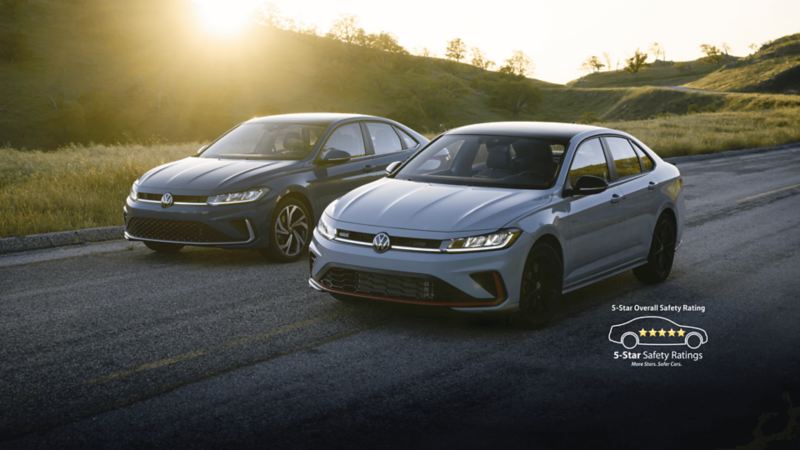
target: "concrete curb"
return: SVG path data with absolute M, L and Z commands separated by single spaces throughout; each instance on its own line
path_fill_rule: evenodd
M 111 240 L 121 239 L 123 234 L 123 227 L 119 226 L 113 227 L 100 227 L 58 232 L 0 238 L 0 255 L 34 250 L 81 244 Z
M 0 255 L 34 250 L 120 239 L 123 237 L 123 227 L 117 226 L 115 227 L 101 227 L 32 235 L 0 238 Z M 781 150 L 793 148 L 800 148 L 800 142 L 776 146 L 750 149 L 731 150 L 713 153 L 672 157 L 664 159 L 674 164 L 678 164 L 713 159 L 739 156 L 769 151 Z

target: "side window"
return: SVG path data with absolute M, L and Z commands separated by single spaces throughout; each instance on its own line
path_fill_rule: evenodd
M 624 178 L 636 175 L 642 172 L 639 163 L 639 159 L 629 141 L 626 139 L 618 137 L 607 137 L 606 140 L 612 157 L 616 172 L 617 178 Z
M 407 133 L 401 129 L 395 127 L 395 129 L 400 136 L 404 144 L 405 148 L 413 148 L 417 146 L 418 142 L 412 137 Z
M 568 177 L 570 185 L 574 186 L 575 182 L 582 176 L 587 175 L 597 176 L 607 181 L 609 180 L 609 174 L 608 165 L 599 138 L 594 138 L 582 143 L 577 150 L 572 162 Z
M 640 160 L 642 169 L 645 173 L 654 169 L 654 163 L 651 157 L 637 145 L 633 143 L 633 146 Z
M 324 147 L 323 154 L 331 149 L 335 149 L 347 152 L 353 157 L 363 156 L 366 152 L 360 126 L 357 122 L 338 127 L 328 139 Z
M 397 152 L 403 149 L 400 139 L 392 126 L 388 124 L 377 122 L 365 122 L 371 139 L 375 154 L 385 154 Z

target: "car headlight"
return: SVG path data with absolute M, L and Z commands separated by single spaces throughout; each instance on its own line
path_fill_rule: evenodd
M 138 192 L 139 181 L 138 179 L 133 182 L 129 195 L 130 199 L 134 201 L 136 201 L 137 200 Z
M 317 229 L 319 233 L 328 239 L 334 239 L 336 235 L 336 230 L 330 222 L 326 215 L 324 213 L 318 222 Z
M 492 233 L 467 237 L 451 239 L 446 249 L 447 252 L 464 252 L 493 250 L 506 248 L 512 245 L 522 232 L 517 229 L 508 229 L 499 231 Z
M 268 192 L 268 189 L 264 188 L 260 189 L 257 189 L 239 192 L 221 194 L 207 197 L 207 202 L 209 205 L 232 204 L 251 202 L 258 200 Z

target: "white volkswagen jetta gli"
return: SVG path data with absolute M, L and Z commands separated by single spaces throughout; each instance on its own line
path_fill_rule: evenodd
M 443 134 L 404 163 L 390 165 L 387 177 L 353 190 L 328 207 L 318 223 L 310 249 L 310 286 L 344 300 L 359 298 L 450 307 L 467 311 L 497 311 L 518 309 L 523 320 L 533 326 L 546 322 L 558 306 L 562 294 L 630 269 L 642 282 L 653 283 L 665 280 L 671 271 L 675 250 L 681 236 L 684 211 L 681 173 L 633 136 L 611 129 L 571 124 L 510 122 L 469 125 Z

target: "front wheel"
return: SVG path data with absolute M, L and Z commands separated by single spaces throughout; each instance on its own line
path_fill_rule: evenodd
M 545 242 L 535 244 L 528 257 L 523 272 L 521 288 L 519 317 L 524 326 L 532 328 L 539 328 L 550 322 L 555 316 L 560 306 L 562 287 L 562 264 L 560 254 L 553 246 Z
M 270 241 L 267 252 L 270 257 L 279 261 L 286 262 L 298 260 L 306 251 L 310 242 L 311 230 L 311 213 L 306 205 L 300 200 L 296 198 L 288 198 L 279 202 L 275 210 L 270 227 Z
M 676 245 L 676 229 L 674 221 L 670 216 L 664 214 L 659 218 L 654 231 L 651 246 L 646 264 L 634 269 L 634 275 L 641 281 L 648 284 L 652 284 L 662 282 L 669 276 L 673 264 Z
M 185 245 L 179 244 L 166 243 L 160 242 L 156 242 L 144 241 L 145 246 L 154 251 L 160 253 L 173 254 L 179 252 Z

